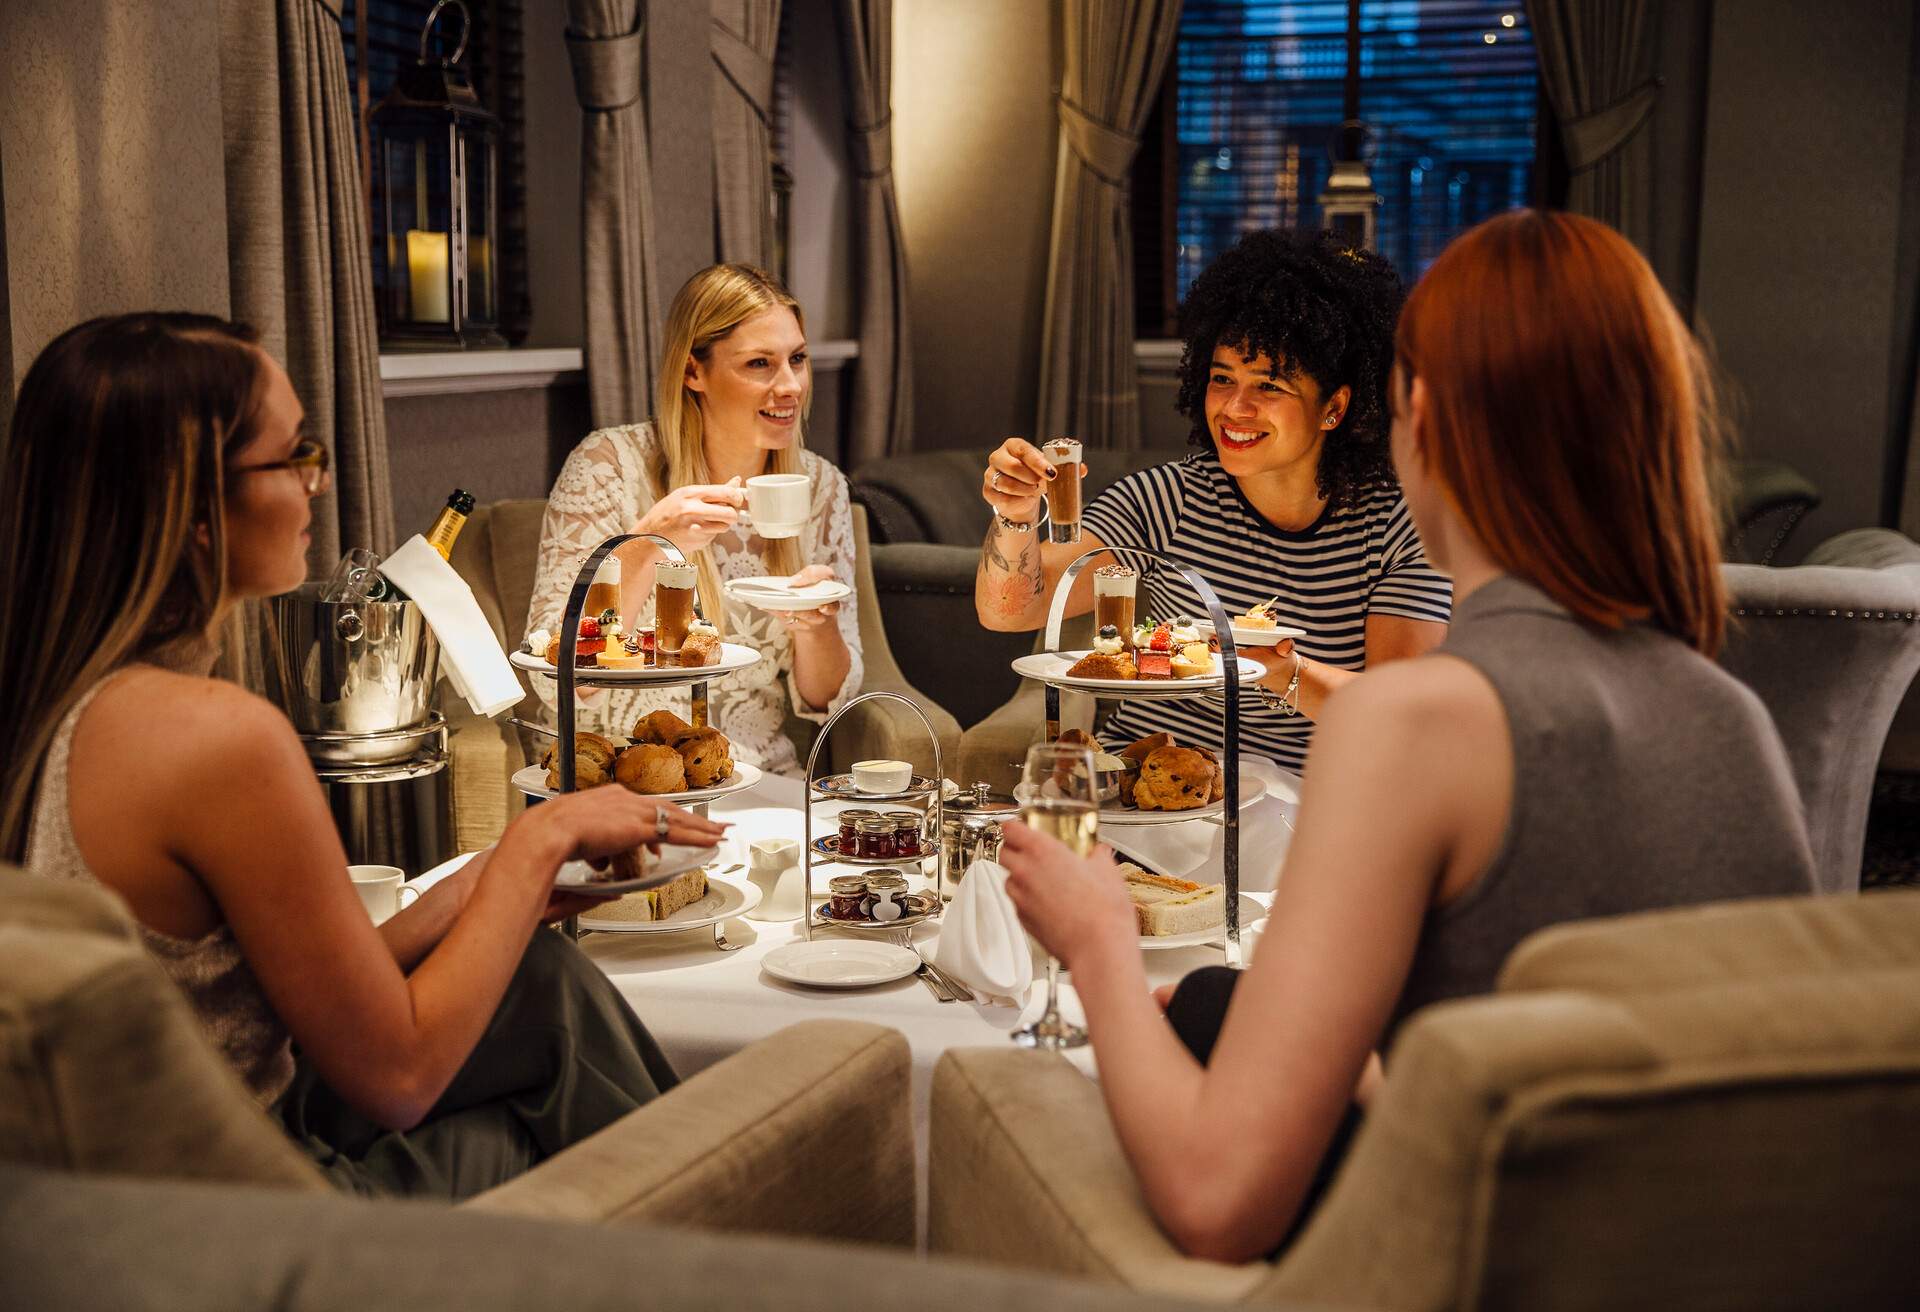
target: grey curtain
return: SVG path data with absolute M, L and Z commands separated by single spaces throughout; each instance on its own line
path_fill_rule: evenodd
M 267 352 L 283 362 L 307 415 L 308 430 L 332 444 L 333 490 L 315 500 L 308 573 L 324 578 L 347 546 L 366 546 L 384 554 L 395 542 L 368 232 L 352 104 L 338 19 L 320 0 L 223 0 L 221 70 L 231 315 L 260 329 Z
M 847 451 L 849 467 L 910 448 L 911 378 L 908 326 L 908 288 L 904 246 L 892 164 L 891 124 L 892 0 L 837 0 L 836 10 L 846 71 L 851 155 L 858 187 L 855 203 L 855 248 L 860 352 L 855 371 Z
M 643 91 L 644 36 L 640 0 L 567 0 L 567 40 L 577 98 L 583 109 L 581 231 L 586 328 L 584 349 L 592 424 L 596 427 L 636 422 L 650 415 L 653 372 L 665 307 L 655 260 L 651 169 Z
M 1132 449 L 1139 445 L 1137 373 L 1133 352 L 1132 240 L 1128 207 L 1128 178 L 1142 129 L 1176 40 L 1180 0 L 1065 0 L 1062 9 L 1065 62 L 1058 105 L 1059 143 L 1035 440 L 1070 434 L 1092 447 Z
M 719 260 L 771 268 L 774 252 L 771 131 L 775 56 L 781 0 L 711 0 L 711 56 L 715 65 L 712 110 L 716 246 Z
M 1652 245 L 1652 162 L 1650 134 L 1643 131 L 1657 101 L 1660 87 L 1653 75 L 1656 10 L 1652 0 L 1526 0 L 1543 86 L 1557 119 L 1570 170 L 1567 209 L 1609 223 L 1647 253 Z

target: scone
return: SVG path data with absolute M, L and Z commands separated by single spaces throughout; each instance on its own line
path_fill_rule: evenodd
M 730 755 L 730 743 L 724 735 L 712 727 L 689 731 L 673 744 L 684 764 L 688 787 L 705 788 L 714 786 L 733 775 L 735 767 Z
M 614 779 L 632 792 L 646 795 L 654 795 L 686 791 L 687 778 L 682 756 L 674 748 L 660 744 L 644 743 L 632 747 L 621 753 L 615 764 Z
M 1144 760 L 1134 791 L 1135 803 L 1143 810 L 1177 811 L 1197 808 L 1206 804 L 1212 795 L 1216 766 L 1199 752 L 1188 748 L 1164 747 L 1155 751 Z
M 654 711 L 638 720 L 634 726 L 631 736 L 636 743 L 649 743 L 670 746 L 682 736 L 692 731 L 692 726 L 672 712 L 663 709 Z
M 610 740 L 597 734 L 582 731 L 575 734 L 575 772 L 576 786 L 580 788 L 592 787 L 608 783 L 611 777 L 611 769 L 618 750 Z M 547 770 L 547 787 L 556 790 L 561 789 L 557 740 L 542 757 L 541 763 Z

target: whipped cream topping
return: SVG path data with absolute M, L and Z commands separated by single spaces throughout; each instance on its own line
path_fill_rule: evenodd
M 696 619 L 688 627 L 688 635 L 702 634 L 718 638 L 718 631 L 713 624 L 703 619 Z
M 537 653 L 544 653 L 546 649 L 551 643 L 553 635 L 546 629 L 542 628 L 531 631 L 527 636 L 526 642 L 530 651 Z
M 1110 625 L 1102 628 L 1096 636 L 1093 647 L 1094 652 L 1109 655 L 1119 655 L 1123 648 L 1123 644 L 1117 629 Z

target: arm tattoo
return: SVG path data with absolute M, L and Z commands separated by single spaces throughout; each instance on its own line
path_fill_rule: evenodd
M 1044 590 L 1044 574 L 1037 542 L 1032 534 L 1024 535 L 1011 560 L 998 543 L 995 525 L 989 524 L 984 545 L 981 572 L 988 585 L 988 605 L 996 613 L 1013 619 L 1023 615 Z

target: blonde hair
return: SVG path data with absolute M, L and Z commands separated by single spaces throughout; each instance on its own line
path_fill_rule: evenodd
M 749 319 L 779 305 L 791 311 L 804 334 L 804 318 L 797 300 L 768 272 L 746 264 L 718 264 L 697 272 L 678 292 L 668 313 L 662 362 L 655 385 L 654 427 L 659 441 L 648 474 L 656 498 L 677 487 L 713 482 L 704 448 L 705 422 L 699 395 L 685 385 L 688 359 L 707 362 L 713 346 Z M 724 597 L 710 551 L 693 552 L 702 613 L 723 635 L 726 631 Z M 800 456 L 812 395 L 810 375 L 793 444 L 772 452 L 766 473 L 788 474 L 801 472 Z M 767 544 L 768 567 L 775 576 L 792 574 L 805 566 L 800 538 L 770 540 Z
M 206 316 L 181 313 L 139 313 L 91 320 L 62 333 L 39 354 L 22 383 L 0 458 L 0 859 L 23 861 L 44 760 L 62 721 L 86 692 L 121 667 L 206 638 L 225 597 L 224 463 L 251 439 L 265 365 L 252 329 Z

